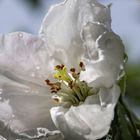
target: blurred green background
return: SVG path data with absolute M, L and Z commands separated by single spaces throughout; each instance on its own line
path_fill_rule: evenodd
M 140 0 L 98 0 L 101 2 L 106 4 L 113 3 L 112 8 L 111 6 L 112 16 L 112 27 L 115 32 L 120 35 L 125 45 L 127 54 L 128 54 L 129 60 L 127 66 L 127 87 L 125 100 L 130 109 L 134 112 L 139 119 L 140 119 L 140 45 L 139 47 L 140 41 Z M 0 32 L 3 33 L 11 32 L 21 30 L 19 31 L 24 31 L 32 33 L 37 34 L 44 16 L 48 10 L 51 5 L 54 4 L 61 2 L 63 0 L 0 0 Z

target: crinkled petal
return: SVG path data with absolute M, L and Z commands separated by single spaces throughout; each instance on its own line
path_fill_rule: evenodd
M 83 42 L 80 35 L 84 25 L 85 25 L 89 22 L 95 22 L 103 24 L 106 27 L 110 29 L 111 18 L 110 17 L 110 9 L 100 4 L 95 0 L 68 0 L 52 8 L 51 9 L 46 16 L 42 24 L 42 26 L 40 32 L 41 36 L 43 37 L 47 44 L 52 56 L 57 58 L 63 63 L 71 66 L 75 66 L 76 68 L 77 63 L 81 60 L 81 56 L 84 52 Z
M 30 140 L 30 139 L 34 140 L 38 139 L 39 140 L 64 140 L 63 136 L 60 131 L 57 130 L 53 131 L 49 131 L 48 129 L 44 128 L 38 128 L 34 129 L 31 130 L 27 131 L 26 131 L 22 133 L 20 133 L 20 136 L 23 136 L 23 140 Z
M 84 44 L 87 50 L 83 60 L 85 63 L 86 67 L 86 71 L 84 71 L 81 75 L 81 80 L 85 80 L 89 82 L 92 85 L 96 87 L 111 87 L 118 79 L 120 72 L 121 67 L 123 66 L 124 48 L 123 44 L 119 36 L 118 36 L 114 33 L 112 31 L 108 31 L 101 25 L 96 25 L 91 23 L 87 25 L 83 31 L 83 39 L 85 40 L 85 44 Z M 95 40 L 97 33 L 92 32 L 92 29 L 95 29 L 95 26 L 97 31 L 98 29 L 98 36 L 96 40 L 95 42 Z M 102 34 L 101 32 L 102 30 Z
M 37 140 L 35 139 L 42 140 L 64 140 L 64 138 L 61 132 L 57 130 L 53 131 L 49 131 L 48 129 L 39 127 L 39 128 L 32 129 L 27 131 L 25 131 L 21 133 L 15 133 L 10 130 L 10 128 L 5 128 L 4 124 L 0 121 L 0 140 L 20 140 L 18 139 L 23 140 Z
M 67 110 L 62 107 L 56 107 L 51 109 L 51 115 L 53 120 L 57 127 L 58 128 L 62 131 L 65 137 L 69 140 L 77 138 L 75 139 L 78 140 L 95 140 L 101 138 L 107 134 L 110 128 L 111 121 L 113 120 L 114 116 L 114 108 L 117 102 L 120 92 L 120 88 L 116 85 L 115 85 L 110 89 L 108 89 L 104 88 L 100 90 L 100 97 L 102 101 L 106 103 L 106 105 L 104 106 L 102 106 L 94 101 L 95 96 L 90 96 L 86 99 L 84 104 L 80 105 L 77 107 L 72 106 L 69 110 L 68 108 Z M 106 95 L 106 99 L 105 97 Z
M 44 20 L 40 32 L 41 36 L 48 46 L 49 51 L 51 52 L 51 56 L 58 60 L 62 63 L 72 67 L 77 67 L 77 63 L 82 60 L 86 65 L 86 70 L 81 77 L 81 79 L 85 80 L 91 83 L 94 81 L 95 86 L 99 86 L 111 87 L 118 77 L 120 70 L 121 65 L 123 65 L 123 55 L 124 49 L 123 44 L 119 37 L 114 33 L 112 32 L 111 27 L 110 6 L 106 7 L 95 0 L 68 0 L 55 6 L 49 11 Z

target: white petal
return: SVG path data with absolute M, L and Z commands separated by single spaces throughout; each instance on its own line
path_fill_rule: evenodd
M 54 56 L 58 58 L 59 57 L 60 62 L 72 66 L 77 66 L 78 61 L 80 61 L 80 57 L 83 53 L 83 43 L 80 35 L 83 27 L 86 23 L 91 22 L 99 22 L 105 26 L 107 27 L 111 23 L 110 16 L 110 12 L 109 8 L 104 6 L 100 4 L 95 1 L 89 0 L 68 0 L 52 8 L 51 9 L 46 16 L 42 24 L 41 30 L 40 31 L 41 35 L 44 39 L 45 40 L 52 55 L 54 58 Z
M 5 121 L 6 126 L 7 125 L 12 115 L 12 110 L 10 106 L 9 105 L 9 101 L 7 100 L 8 101 L 4 100 L 6 101 L 0 102 L 0 115 L 1 113 L 0 118 L 1 121 Z
M 20 134 L 20 136 L 23 136 L 28 138 L 26 139 L 22 139 L 25 140 L 31 140 L 29 139 L 36 140 L 34 139 L 43 140 L 63 140 L 64 139 L 61 133 L 62 132 L 55 130 L 57 131 L 49 131 L 48 129 L 44 128 L 36 128 L 38 129 L 34 129 L 30 131 L 30 130 L 26 132 Z
M 120 69 L 123 64 L 123 60 L 124 48 L 123 44 L 121 40 L 117 35 L 112 32 L 108 31 L 104 31 L 97 39 L 95 43 L 94 40 L 94 38 L 85 38 L 86 42 L 85 44 L 87 48 L 89 51 L 85 52 L 87 53 L 83 59 L 83 60 L 85 63 L 86 67 L 86 71 L 84 71 L 81 75 L 81 79 L 84 80 L 88 81 L 92 86 L 101 87 L 111 87 L 113 83 L 115 83 L 118 78 L 120 71 Z M 92 37 L 92 33 L 88 30 L 89 36 L 91 35 Z
M 120 93 L 120 90 L 118 86 L 114 85 L 110 90 L 108 89 L 102 89 L 102 91 L 100 91 L 100 95 L 102 99 L 106 104 L 106 105 L 107 106 L 103 107 L 98 104 L 93 100 L 91 105 L 91 99 L 95 97 L 94 96 L 90 96 L 86 99 L 85 103 L 77 107 L 73 107 L 73 106 L 69 109 L 67 109 L 67 110 L 61 107 L 56 107 L 51 109 L 51 115 L 53 120 L 57 127 L 58 128 L 62 131 L 65 137 L 69 140 L 73 138 L 74 140 L 76 137 L 76 140 L 95 140 L 101 138 L 107 134 L 110 128 L 111 121 L 113 120 L 114 114 L 114 108 Z M 106 96 L 106 98 L 103 97 Z
M 30 96 L 30 93 L 25 93 L 22 89 L 18 88 L 14 89 L 10 88 L 4 88 L 3 91 L 2 95 L 2 99 L 0 102 L 0 120 L 4 122 L 5 126 L 7 126 L 13 130 L 11 131 L 17 132 L 21 132 L 26 130 L 31 129 L 38 127 L 46 127 L 51 129 L 55 127 L 54 126 L 52 123 L 50 116 L 49 109 L 53 106 L 53 102 L 51 102 L 51 97 L 46 95 L 47 96 L 43 96 L 33 95 L 33 92 Z
M 47 44 L 52 57 L 56 58 L 60 62 L 72 67 L 77 67 L 78 63 L 82 60 L 86 65 L 87 70 L 83 74 L 81 77 L 82 80 L 85 80 L 91 83 L 94 81 L 95 86 L 100 86 L 111 87 L 116 80 L 120 71 L 120 66 L 123 62 L 123 54 L 124 50 L 123 45 L 119 37 L 111 31 L 111 25 L 110 8 L 104 6 L 100 4 L 96 1 L 88 0 L 68 0 L 63 3 L 53 7 L 48 13 L 45 18 L 42 25 L 40 32 L 44 40 Z
M 92 22 L 88 22 L 83 28 L 82 31 L 81 36 L 83 40 L 85 49 L 85 57 L 91 60 L 95 60 L 99 59 L 98 49 L 97 46 L 96 41 L 98 38 L 100 36 L 109 30 L 102 25 L 97 23 Z
M 51 70 L 50 70 L 51 65 L 49 64 L 53 61 L 50 62 L 49 53 L 47 50 L 47 48 L 41 38 L 37 36 L 32 35 L 27 33 L 20 32 L 16 32 L 14 33 L 10 33 L 6 35 L 0 35 L 0 58 L 1 56 L 0 63 L 0 72 L 4 75 L 10 75 L 14 77 L 16 76 L 17 77 L 27 80 L 42 84 L 42 81 L 44 81 L 46 77 L 50 74 Z
M 1 108 L 0 119 L 9 127 L 14 131 L 19 132 L 41 126 L 47 127 L 54 128 L 51 120 L 49 110 L 53 104 L 51 101 L 51 95 L 44 81 L 47 78 L 52 74 L 52 68 L 50 64 L 53 61 L 50 61 L 46 47 L 44 43 L 40 37 L 35 36 L 26 33 L 16 32 L 17 33 L 12 33 L 5 35 L 0 35 L 0 91 L 1 89 L 0 96 L 0 104 Z M 9 117 L 7 119 L 6 113 Z

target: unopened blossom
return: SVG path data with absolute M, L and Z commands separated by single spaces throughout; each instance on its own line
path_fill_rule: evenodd
M 110 7 L 102 5 L 95 0 L 67 0 L 62 3 L 51 8 L 44 19 L 38 35 L 32 35 L 27 33 L 21 32 L 10 33 L 5 35 L 1 34 L 0 37 L 0 105 L 0 122 L 11 131 L 13 137 L 18 134 L 20 138 L 23 136 L 30 138 L 29 133 L 36 129 L 37 133 L 41 131 L 38 128 L 42 127 L 54 130 L 55 128 L 53 124 L 62 132 L 65 138 L 69 140 L 73 139 L 78 140 L 93 140 L 103 138 L 109 131 L 111 122 L 114 117 L 114 109 L 120 94 L 120 89 L 117 84 L 120 76 L 120 71 L 123 66 L 123 62 L 124 49 L 121 39 L 111 29 Z M 55 103 L 51 98 L 53 94 L 53 98 L 59 102 Z M 57 133 L 47 132 L 50 136 Z M 2 128 L 2 135 L 5 136 L 6 132 L 5 133 Z M 70 96 L 71 90 L 73 95 Z M 84 68 L 80 64 L 84 64 Z M 61 135 L 59 139 L 63 139 Z M 86 87 L 81 89 L 82 86 Z

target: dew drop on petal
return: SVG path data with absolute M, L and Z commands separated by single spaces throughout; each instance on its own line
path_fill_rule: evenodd
M 1 102 L 2 98 L 1 96 L 3 91 L 4 90 L 0 89 L 0 100 Z
M 26 88 L 25 93 L 29 93 L 30 91 L 31 90 L 27 89 Z
M 3 90 L 4 89 L 0 89 L 0 94 L 2 94 Z
M 31 75 L 31 77 L 35 77 L 35 73 L 33 73 L 35 72 L 31 73 L 30 77 Z
M 40 66 L 36 66 L 36 70 L 40 70 Z
M 24 34 L 20 33 L 19 32 L 18 37 L 22 38 L 24 36 L 22 35 Z
M 16 115 L 12 114 L 12 118 L 15 118 L 15 116 Z
M 72 5 L 69 5 L 70 8 L 72 8 Z
M 91 4 L 94 8 L 95 4 L 94 3 Z

